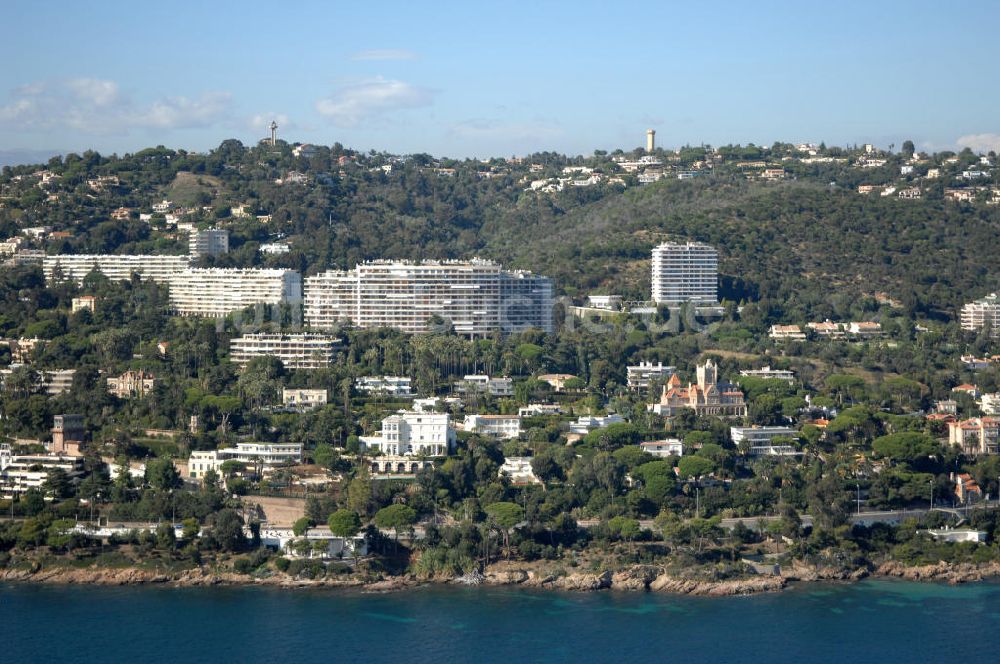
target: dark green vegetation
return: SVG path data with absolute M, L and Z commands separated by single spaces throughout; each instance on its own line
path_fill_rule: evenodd
M 164 289 L 138 280 L 115 285 L 93 274 L 83 286 L 46 287 L 37 266 L 5 267 L 0 274 L 0 334 L 42 339 L 26 367 L 16 368 L 3 384 L 0 429 L 11 438 L 44 438 L 55 413 L 82 413 L 89 429 L 87 472 L 78 485 L 57 476 L 7 509 L 27 519 L 5 526 L 2 549 L 93 550 L 67 533 L 63 519 L 89 515 L 88 499 L 116 520 L 191 519 L 214 527 L 199 543 L 167 536 L 130 544 L 193 562 L 206 552 L 235 552 L 254 545 L 240 531 L 238 496 L 302 495 L 301 469 L 281 469 L 264 477 L 235 463 L 198 490 L 183 489 L 168 459 L 245 440 L 303 442 L 310 460 L 337 478 L 307 501 L 306 520 L 345 533 L 371 525 L 372 548 L 398 567 L 407 552 L 407 531 L 437 514 L 442 525 L 427 525 L 417 569 L 426 574 L 458 573 L 499 556 L 572 562 L 587 554 L 638 563 L 667 559 L 737 569 L 738 554 L 760 550 L 851 567 L 893 556 L 910 561 L 992 557 L 997 548 L 932 545 L 911 524 L 898 529 L 850 529 L 848 518 L 859 492 L 868 510 L 953 502 L 952 471 L 969 471 L 984 491 L 997 496 L 998 461 L 965 457 L 942 443 L 945 430 L 921 414 L 963 381 L 996 392 L 1000 378 L 996 367 L 973 373 L 963 370 L 959 355 L 997 352 L 988 336 L 963 334 L 954 319 L 957 307 L 1000 286 L 993 246 L 1000 215 L 981 200 L 963 207 L 943 200 L 944 179 L 926 184 L 922 201 L 857 195 L 857 183 L 893 181 L 903 157 L 888 154 L 886 167 L 862 172 L 851 163 L 813 166 L 788 161 L 789 182 L 747 181 L 738 159 L 778 159 L 789 147 L 722 149 L 712 175 L 639 187 L 602 184 L 548 195 L 524 191 L 531 179 L 558 176 L 571 163 L 614 173 L 609 155 L 571 159 L 543 153 L 521 163 L 435 162 L 424 154 L 401 160 L 320 147 L 311 158 L 294 157 L 290 146 L 246 148 L 229 140 L 207 156 L 156 148 L 118 159 L 87 153 L 50 162 L 47 169 L 60 177 L 41 188 L 30 167 L 3 170 L 0 237 L 40 224 L 68 234 L 38 245 L 49 252 L 183 253 L 185 236 L 167 228 L 161 214 L 144 223 L 137 216 L 165 196 L 190 207 L 189 220 L 230 229 L 232 252 L 203 262 L 223 266 L 284 266 L 310 273 L 371 258 L 465 258 L 477 254 L 554 277 L 560 292 L 573 297 L 600 290 L 642 300 L 649 296 L 649 249 L 667 237 L 708 241 L 721 251 L 725 316 L 702 331 L 663 310 L 650 320 L 619 314 L 599 325 L 563 325 L 555 335 L 536 332 L 472 341 L 449 335 L 407 336 L 388 330 L 343 330 L 344 347 L 330 370 L 293 371 L 263 359 L 240 371 L 227 359 L 228 339 L 246 330 L 240 315 L 218 323 L 170 317 Z M 475 372 L 516 377 L 513 398 L 467 397 L 466 412 L 513 413 L 527 403 L 558 402 L 564 415 L 527 418 L 520 440 L 505 442 L 463 433 L 457 454 L 411 480 L 372 480 L 358 461 L 358 435 L 377 432 L 381 419 L 407 403 L 359 395 L 353 379 L 367 375 L 410 375 L 421 395 L 447 395 L 454 381 Z M 739 378 L 751 406 L 746 424 L 796 424 L 803 461 L 747 458 L 729 439 L 728 422 L 684 414 L 667 423 L 644 408 L 659 392 L 638 394 L 625 389 L 625 367 L 644 359 L 677 365 L 686 382 L 707 355 L 718 359 L 721 377 L 766 364 L 796 370 L 797 383 Z M 867 342 L 830 341 L 771 342 L 769 325 L 824 320 L 879 320 L 886 335 Z M 107 394 L 106 377 L 139 368 L 154 374 L 158 385 L 145 399 L 120 400 Z M 275 411 L 282 387 L 327 388 L 330 404 L 305 414 Z M 629 420 L 567 446 L 566 423 L 571 416 L 615 412 Z M 542 485 L 513 486 L 497 472 L 509 456 L 529 456 Z M 765 535 L 720 532 L 719 517 L 780 515 Z M 36 371 L 76 368 L 72 390 L 52 399 L 41 393 Z M 690 455 L 657 460 L 639 451 L 637 441 L 681 437 Z M 146 460 L 146 480 L 111 478 L 98 456 Z M 578 375 L 567 391 L 557 393 L 536 377 L 549 372 Z M 283 256 L 260 255 L 258 245 L 281 235 L 293 249 Z M 84 293 L 98 297 L 97 311 L 70 313 L 71 299 Z M 704 150 L 688 149 L 670 167 L 691 168 L 708 157 Z M 277 312 L 260 327 L 292 330 L 294 317 Z M 971 522 L 993 534 L 993 512 L 975 512 Z M 120 183 L 95 191 L 87 180 L 116 175 Z M 960 416 L 977 415 L 976 403 L 958 396 Z M 976 161 L 970 152 L 946 168 L 953 174 Z M 292 170 L 304 174 L 306 183 L 275 184 Z M 255 570 L 268 562 L 252 553 L 240 569 Z M 804 512 L 816 519 L 812 531 L 798 527 Z M 825 414 L 833 419 L 825 430 L 808 423 Z M 947 155 L 935 155 L 919 167 L 942 166 Z M 131 208 L 129 219 L 111 220 L 119 207 Z M 252 217 L 231 217 L 240 204 Z M 201 426 L 187 433 L 193 414 Z

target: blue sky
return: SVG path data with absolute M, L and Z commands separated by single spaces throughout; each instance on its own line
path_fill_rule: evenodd
M 407 153 L 484 157 L 552 150 L 574 154 L 642 145 L 646 128 L 655 128 L 659 145 L 796 142 L 901 144 L 907 137 L 925 149 L 1000 149 L 1000 92 L 995 73 L 1000 56 L 999 2 L 777 2 L 502 2 L 182 2 L 29 2 L 5 0 L 0 33 L 0 150 L 97 150 L 103 153 L 134 151 L 150 145 L 206 150 L 231 137 L 255 142 L 273 117 L 287 140 Z

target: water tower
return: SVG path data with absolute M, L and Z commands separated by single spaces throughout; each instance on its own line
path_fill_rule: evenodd
M 655 129 L 648 129 L 646 133 L 646 151 L 651 154 L 655 148 Z

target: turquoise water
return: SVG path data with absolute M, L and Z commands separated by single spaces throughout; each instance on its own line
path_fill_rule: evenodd
M 391 594 L 250 588 L 103 588 L 0 585 L 1 662 L 205 662 L 264 661 L 287 662 L 494 662 L 754 662 L 933 662 L 953 659 L 992 661 L 1000 645 L 1000 583 L 949 586 L 878 580 L 852 585 L 806 585 L 778 594 L 716 599 L 619 592 L 572 594 L 513 589 L 427 588 Z

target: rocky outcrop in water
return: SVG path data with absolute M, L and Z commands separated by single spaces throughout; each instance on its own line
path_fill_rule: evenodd
M 919 581 L 925 580 L 942 581 L 955 584 L 980 581 L 992 577 L 1000 576 L 1000 562 L 993 562 L 981 564 L 940 562 L 921 566 L 908 566 L 896 561 L 889 561 L 879 566 L 876 570 L 876 575 Z

